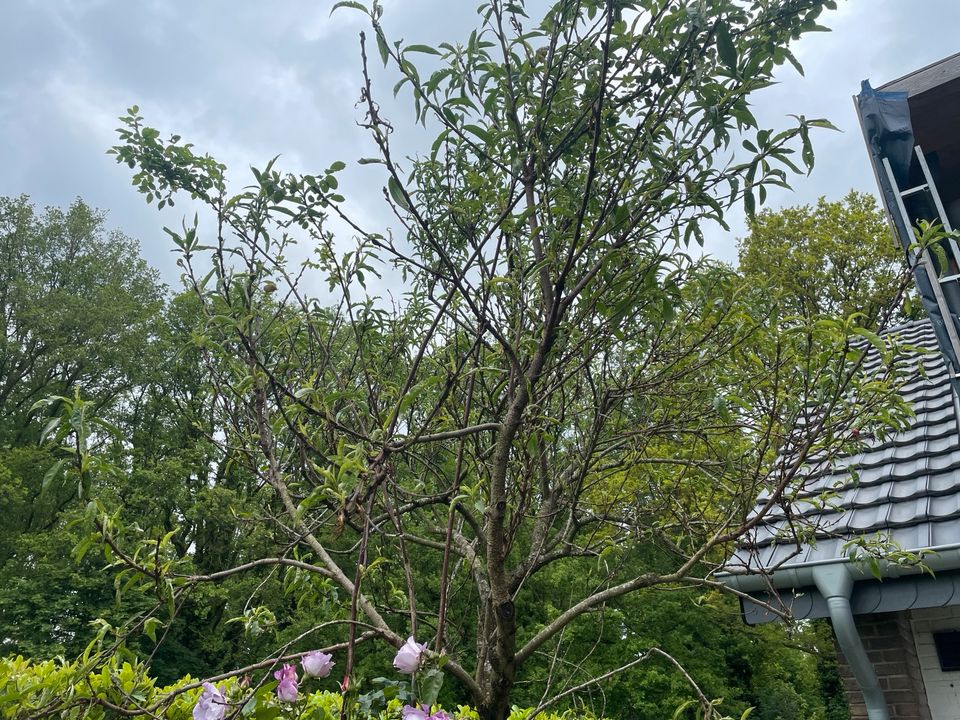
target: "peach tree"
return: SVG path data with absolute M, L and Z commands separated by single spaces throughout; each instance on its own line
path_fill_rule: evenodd
M 654 658 L 683 673 L 656 647 L 586 678 L 579 661 L 560 663 L 567 628 L 591 622 L 625 595 L 686 586 L 716 589 L 711 574 L 730 545 L 763 517 L 743 518 L 761 488 L 785 503 L 802 466 L 850 446 L 852 430 L 895 423 L 904 417 L 889 377 L 861 378 L 856 338 L 889 357 L 893 350 L 852 320 L 788 319 L 766 304 L 759 311 L 730 268 L 699 256 L 706 229 L 724 230 L 732 207 L 752 214 L 771 186 L 787 186 L 790 175 L 814 166 L 810 132 L 830 123 L 793 116 L 780 127 L 763 127 L 751 112 L 750 95 L 771 84 L 778 66 L 797 63 L 789 48 L 834 3 L 830 0 L 559 0 L 534 19 L 523 1 L 488 0 L 479 7 L 479 26 L 468 38 L 429 46 L 392 39 L 378 2 L 338 2 L 334 11 L 364 13 L 370 26 L 359 38 L 358 109 L 377 154 L 360 159 L 392 217 L 389 228 L 372 227 L 340 192 L 343 160 L 311 174 L 282 173 L 274 161 L 252 171 L 251 184 L 233 190 L 221 162 L 146 124 L 137 106 L 124 115 L 115 157 L 134 171 L 134 186 L 160 207 L 189 196 L 206 214 L 168 232 L 178 251 L 184 282 L 202 308 L 191 344 L 201 356 L 211 390 L 204 412 L 214 421 L 220 466 L 242 467 L 258 484 L 247 504 L 222 508 L 270 535 L 274 552 L 201 576 L 162 538 L 120 523 L 112 510 L 90 497 L 90 543 L 100 543 L 122 576 L 117 587 L 155 594 L 158 609 L 129 627 L 158 634 L 193 587 L 246 573 L 278 573 L 294 594 L 329 593 L 336 602 L 315 627 L 342 627 L 337 668 L 344 716 L 358 695 L 357 652 L 371 643 L 401 649 L 410 635 L 426 643 L 420 691 L 433 700 L 444 676 L 451 679 L 484 720 L 507 719 L 517 683 L 532 666 L 547 667 L 539 712 Z M 398 132 L 383 109 L 374 63 L 396 76 L 392 93 L 407 99 L 434 141 L 411 158 L 396 150 Z M 123 462 L 105 469 L 68 416 L 51 434 L 73 461 L 69 473 L 124 472 Z M 238 622 L 256 632 L 285 610 L 252 604 Z M 299 649 L 287 645 L 260 667 L 264 683 Z M 669 567 L 643 565 L 638 547 L 657 547 L 670 559 Z M 712 705 L 688 675 L 696 711 L 712 717 Z M 328 300 L 310 290 L 325 281 Z

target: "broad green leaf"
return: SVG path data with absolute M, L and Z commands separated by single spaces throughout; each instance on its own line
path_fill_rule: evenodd
M 442 55 L 439 51 L 434 48 L 427 45 L 419 44 L 413 44 L 403 48 L 403 53 L 414 52 L 428 54 L 438 56 Z
M 163 622 L 155 617 L 151 616 L 144 622 L 144 633 L 149 637 L 152 642 L 157 643 L 156 632 L 157 628 L 163 626 Z
M 737 68 L 738 54 L 730 33 L 729 25 L 723 21 L 717 23 L 716 35 L 716 39 L 718 55 L 721 61 L 729 68 L 735 71 Z
M 490 143 L 492 136 L 487 130 L 476 125 L 470 124 L 465 124 L 463 129 L 479 138 L 485 143 Z
M 407 200 L 399 183 L 394 176 L 391 175 L 388 180 L 388 187 L 390 195 L 393 200 L 397 205 L 406 210 L 410 209 Z
M 382 32 L 378 31 L 376 33 L 376 40 L 380 57 L 385 68 L 389 58 L 389 48 Z

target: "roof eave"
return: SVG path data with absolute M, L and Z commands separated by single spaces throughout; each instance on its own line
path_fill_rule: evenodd
M 848 558 L 837 558 L 784 566 L 771 571 L 755 570 L 746 571 L 728 570 L 716 574 L 717 581 L 739 592 L 750 592 L 808 587 L 815 584 L 814 575 L 817 568 L 833 565 L 843 565 L 853 582 L 878 578 L 864 561 L 852 561 Z M 884 560 L 879 561 L 879 578 L 892 578 L 925 573 L 960 569 L 960 543 L 914 551 L 925 555 L 919 564 L 903 565 Z
M 905 91 L 911 97 L 927 91 L 960 77 L 960 53 L 956 53 L 881 85 L 877 89 L 881 91 Z

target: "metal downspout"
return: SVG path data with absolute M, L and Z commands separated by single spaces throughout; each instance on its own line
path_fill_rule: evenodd
M 853 579 L 846 565 L 833 564 L 818 566 L 813 569 L 813 580 L 817 588 L 827 601 L 833 629 L 839 645 L 857 681 L 865 701 L 869 720 L 890 720 L 888 709 L 874 668 L 868 657 L 856 627 L 850 603 L 850 599 L 853 587 Z

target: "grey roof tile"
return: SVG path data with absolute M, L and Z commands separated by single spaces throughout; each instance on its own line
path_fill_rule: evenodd
M 728 561 L 728 568 L 759 570 L 843 558 L 846 544 L 853 538 L 881 534 L 908 550 L 960 543 L 960 442 L 949 374 L 928 321 L 919 321 L 894 329 L 900 342 L 918 347 L 900 362 L 900 367 L 917 375 L 900 390 L 916 414 L 909 428 L 882 438 L 868 438 L 859 453 L 827 461 L 813 456 L 802 475 L 800 487 L 784 505 L 774 505 Z M 798 543 L 793 530 L 797 520 L 814 529 L 813 538 Z M 865 372 L 878 372 L 882 363 L 876 354 L 864 363 Z M 749 516 L 755 517 L 771 495 L 764 489 Z M 828 498 L 823 493 L 830 491 L 834 494 Z

